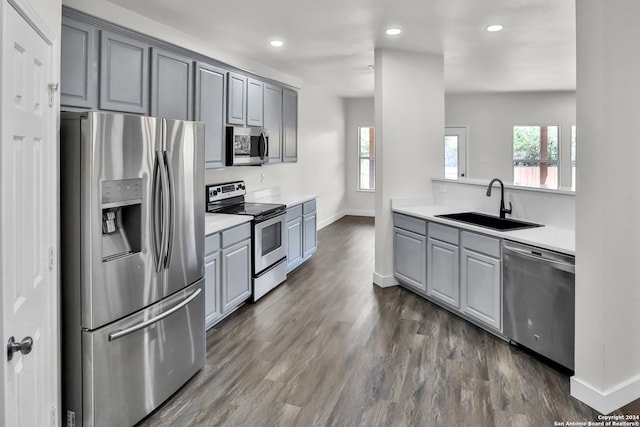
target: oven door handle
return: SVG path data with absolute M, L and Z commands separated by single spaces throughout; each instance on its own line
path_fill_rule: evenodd
M 110 341 L 112 341 L 147 327 L 154 323 L 156 323 L 165 318 L 178 311 L 186 306 L 191 302 L 201 293 L 202 289 L 198 288 L 187 298 L 179 304 L 164 312 L 152 318 L 137 324 L 128 328 L 116 331 L 109 334 L 108 339 Z

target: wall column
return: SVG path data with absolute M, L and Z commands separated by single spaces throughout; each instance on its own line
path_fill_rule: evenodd
M 398 284 L 393 277 L 393 254 L 392 221 L 390 202 L 392 198 L 431 196 L 431 178 L 444 176 L 444 56 L 395 50 L 377 49 L 375 53 L 375 98 L 376 162 L 375 229 L 375 267 L 373 282 L 381 287 Z
M 601 412 L 608 413 L 640 397 L 640 200 L 638 159 L 640 154 L 640 29 L 636 22 L 640 12 L 640 3 L 636 0 L 577 0 L 576 4 L 577 20 L 577 144 L 578 153 L 576 211 L 576 320 L 575 375 L 571 380 L 571 394 Z

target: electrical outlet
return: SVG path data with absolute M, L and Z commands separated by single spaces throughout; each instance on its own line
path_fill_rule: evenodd
M 261 183 L 264 183 L 265 181 L 265 175 L 263 172 L 261 175 Z

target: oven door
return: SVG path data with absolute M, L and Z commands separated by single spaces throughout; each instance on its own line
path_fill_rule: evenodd
M 254 246 L 254 275 L 258 274 L 262 271 L 286 257 L 286 215 L 283 213 L 271 218 L 255 223 Z

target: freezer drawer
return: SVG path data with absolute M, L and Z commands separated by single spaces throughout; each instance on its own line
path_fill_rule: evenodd
M 83 355 L 83 416 L 84 426 L 118 426 L 133 425 L 160 405 L 190 378 L 203 367 L 205 358 L 204 302 L 204 280 L 200 280 L 193 285 L 129 317 L 94 331 L 83 331 L 82 337 Z

